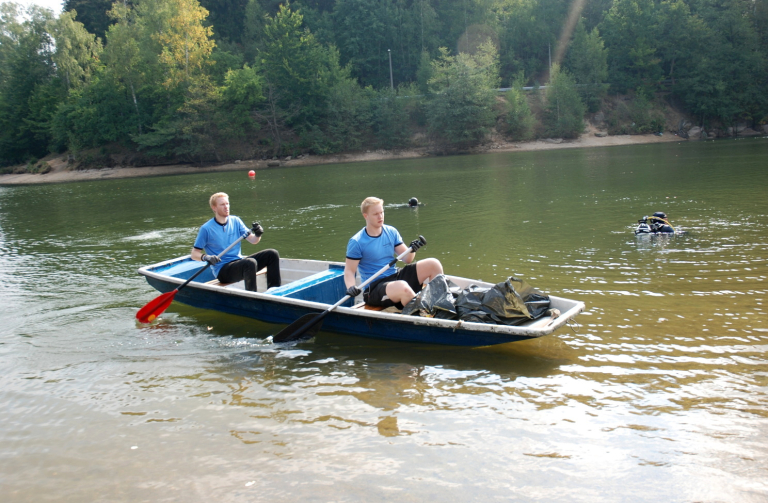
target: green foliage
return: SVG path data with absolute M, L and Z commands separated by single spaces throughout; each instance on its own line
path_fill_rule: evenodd
M 77 11 L 77 21 L 83 24 L 85 30 L 99 38 L 104 39 L 107 30 L 111 22 L 108 12 L 112 7 L 113 0 L 65 0 L 63 3 L 63 12 Z M 128 4 L 133 4 L 133 1 L 129 1 Z
M 567 54 L 565 65 L 575 80 L 579 94 L 590 112 L 596 112 L 599 108 L 602 98 L 605 94 L 608 86 L 606 82 L 608 77 L 607 53 L 597 28 L 587 33 L 583 20 L 576 25 L 575 33 Z
M 451 57 L 446 49 L 441 49 L 441 58 L 433 63 L 433 76 L 428 83 L 434 93 L 427 106 L 427 117 L 430 136 L 444 149 L 463 149 L 476 145 L 484 140 L 487 131 L 493 124 L 495 118 L 492 109 L 494 103 L 495 89 L 498 85 L 498 56 L 492 43 L 484 43 L 475 56 L 462 53 Z
M 83 24 L 75 20 L 76 12 L 72 10 L 64 13 L 57 19 L 50 22 L 48 27 L 54 38 L 56 50 L 52 58 L 61 79 L 66 84 L 66 89 L 79 88 L 87 84 L 93 74 L 99 66 L 99 58 L 102 51 L 101 41 L 86 30 Z
M 679 78 L 675 91 L 694 114 L 702 118 L 713 118 L 726 125 L 733 124 L 737 119 L 757 122 L 768 113 L 768 98 L 765 92 L 765 83 L 768 78 L 768 56 L 764 46 L 761 51 L 760 37 L 752 21 L 752 15 L 757 12 L 753 2 L 745 0 L 707 0 L 697 4 L 697 10 L 691 12 L 691 16 L 696 16 L 702 20 L 690 23 L 697 28 L 697 32 L 705 35 L 708 42 L 704 47 L 698 46 L 688 59 L 680 60 L 676 74 Z
M 223 85 L 225 77 L 230 70 L 242 68 L 244 64 L 244 55 L 234 50 L 228 50 L 218 46 L 213 49 L 211 56 L 212 66 L 209 74 L 217 85 Z
M 51 122 L 50 128 L 52 150 L 57 151 L 69 150 L 76 151 L 99 146 L 111 142 L 127 142 L 131 134 L 135 132 L 136 115 L 125 87 L 103 72 L 98 72 L 93 78 L 89 85 L 81 89 L 70 91 L 66 99 L 59 106 Z
M 554 64 L 552 70 L 552 76 L 546 91 L 546 103 L 544 119 L 544 124 L 547 134 L 552 137 L 577 138 L 584 130 L 584 117 L 586 108 L 579 96 L 574 80 L 566 70 L 561 70 L 559 65 Z
M 550 51 L 554 52 L 561 30 L 565 23 L 569 8 L 572 2 L 568 0 L 504 0 L 497 3 L 494 7 L 497 16 L 500 48 L 500 69 L 502 75 L 514 75 L 521 71 L 527 76 L 543 78 L 547 74 L 550 57 Z
M 361 88 L 352 79 L 345 79 L 335 84 L 330 90 L 328 99 L 327 116 L 325 121 L 328 141 L 330 146 L 329 151 L 334 152 L 357 150 L 362 147 L 365 133 L 371 120 L 371 97 L 373 93 L 372 88 Z
M 409 114 L 407 108 L 410 91 L 416 91 L 412 88 L 401 88 L 397 91 L 385 88 L 375 94 L 372 101 L 373 109 L 373 131 L 377 147 L 388 150 L 399 150 L 409 145 Z
M 47 153 L 48 135 L 43 126 L 52 107 L 51 99 L 55 99 L 55 94 L 45 87 L 49 85 L 54 77 L 54 67 L 51 57 L 52 41 L 47 29 L 47 24 L 53 18 L 50 11 L 34 7 L 27 8 L 24 19 L 18 6 L 2 6 L 2 43 L 3 66 L 0 70 L 0 163 L 6 164 L 19 162 L 31 156 L 42 157 Z
M 185 160 L 200 163 L 211 160 L 221 161 L 217 147 L 219 139 L 216 128 L 216 113 L 220 99 L 219 90 L 207 79 L 196 79 L 187 90 L 184 102 L 175 117 L 177 121 L 178 135 L 175 142 L 176 147 L 173 153 Z
M 259 53 L 260 65 L 264 72 L 266 81 L 277 90 L 277 105 L 285 110 L 295 107 L 299 110 L 295 117 L 294 123 L 315 120 L 323 110 L 323 103 L 327 89 L 322 86 L 318 77 L 321 73 L 324 60 L 328 56 L 309 31 L 302 28 L 303 17 L 299 11 L 291 11 L 289 4 L 283 4 L 274 16 L 268 20 L 264 28 L 264 49 Z
M 521 141 L 529 140 L 534 136 L 535 124 L 535 119 L 531 110 L 524 92 L 521 87 L 518 85 L 513 87 L 505 94 L 506 102 L 506 113 L 504 118 L 505 132 L 511 139 Z
M 244 30 L 244 22 L 249 0 L 200 0 L 200 5 L 209 12 L 206 25 L 213 27 L 213 33 L 217 43 L 226 42 L 237 44 L 242 42 Z
M 418 87 L 418 90 L 421 94 L 426 95 L 430 93 L 429 82 L 432 77 L 432 62 L 428 52 L 426 51 L 422 51 L 419 66 L 416 75 L 416 83 Z
M 389 59 L 391 54 L 394 85 L 414 80 L 424 49 L 435 51 L 439 44 L 438 34 L 442 27 L 436 11 L 429 0 L 408 1 L 402 0 L 336 0 L 332 15 L 334 29 L 335 45 L 339 48 L 342 62 L 351 65 L 354 75 L 362 84 L 382 88 L 390 85 Z M 453 47 L 461 34 L 446 35 Z M 450 1 L 439 5 L 444 10 L 455 7 Z
M 614 91 L 621 92 L 642 87 L 652 91 L 663 77 L 660 56 L 657 49 L 659 45 L 657 19 L 658 14 L 656 2 L 652 0 L 615 0 L 609 12 L 603 22 L 600 30 L 609 49 L 609 79 Z

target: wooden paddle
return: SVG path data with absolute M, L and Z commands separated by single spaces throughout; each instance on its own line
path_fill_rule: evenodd
M 322 324 L 322 320 L 334 309 L 348 300 L 351 296 L 347 295 L 338 302 L 319 314 L 311 313 L 303 316 L 281 331 L 273 337 L 273 342 L 278 343 L 294 341 L 303 337 L 310 338 L 316 334 Z M 359 285 L 361 291 L 375 279 L 407 255 L 412 252 L 411 246 L 408 249 L 370 277 L 365 281 Z M 427 244 L 425 238 L 420 235 L 419 238 L 423 246 Z
M 182 289 L 210 266 L 210 264 L 206 264 L 191 277 L 178 287 L 172 291 L 162 294 L 151 301 L 138 311 L 135 318 L 141 323 L 150 323 L 169 307 L 178 291 Z M 230 245 L 218 255 L 219 258 L 252 233 L 250 230 Z

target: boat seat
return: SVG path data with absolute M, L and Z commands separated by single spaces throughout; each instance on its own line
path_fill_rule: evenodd
M 214 278 L 213 280 L 206 282 L 206 284 L 213 286 L 227 287 L 235 283 L 221 283 L 218 279 Z M 257 271 L 256 275 L 259 276 L 265 274 L 266 274 L 267 268 L 265 267 L 258 271 Z
M 328 269 L 320 271 L 310 275 L 275 288 L 268 291 L 268 295 L 311 301 L 330 304 L 345 296 L 346 290 L 343 276 L 344 272 L 344 266 L 334 264 L 330 264 Z M 351 299 L 344 303 L 345 307 L 351 305 L 352 301 Z
M 394 306 L 391 306 L 386 308 L 382 306 L 375 306 L 369 305 L 364 302 L 361 302 L 351 307 L 357 309 L 369 310 L 374 311 L 380 311 L 397 313 L 401 313 L 402 311 L 398 309 Z

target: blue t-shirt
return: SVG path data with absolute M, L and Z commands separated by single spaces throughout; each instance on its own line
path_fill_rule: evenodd
M 393 226 L 383 225 L 381 235 L 372 238 L 366 231 L 365 227 L 350 239 L 347 247 L 346 258 L 359 261 L 358 268 L 363 282 L 384 267 L 396 256 L 395 247 L 404 243 L 399 233 Z M 389 276 L 398 272 L 394 265 L 376 279 Z
M 217 255 L 246 233 L 250 233 L 250 229 L 248 229 L 239 217 L 230 215 L 225 224 L 221 224 L 212 218 L 200 227 L 197 237 L 194 244 L 195 248 L 202 250 L 207 254 Z M 240 251 L 240 242 L 220 258 L 221 262 L 213 267 L 213 272 L 214 276 L 218 276 L 219 270 L 227 263 L 242 258 Z

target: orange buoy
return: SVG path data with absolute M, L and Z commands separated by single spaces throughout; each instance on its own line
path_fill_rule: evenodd
M 255 177 L 255 172 L 254 170 L 250 170 L 248 173 L 248 176 L 252 178 Z

